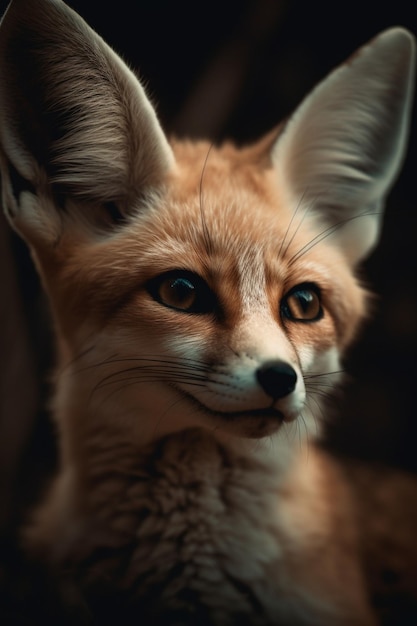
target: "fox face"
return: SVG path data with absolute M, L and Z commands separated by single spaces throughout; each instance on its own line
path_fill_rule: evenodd
M 349 342 L 364 308 L 364 296 L 338 249 L 317 240 L 326 238 L 326 225 L 308 226 L 307 207 L 287 209 L 275 186 L 274 171 L 268 167 L 247 183 L 248 174 L 240 171 L 238 151 L 230 146 L 220 150 L 202 142 L 198 147 L 173 146 L 177 166 L 166 182 L 164 194 L 138 215 L 133 223 L 96 245 L 69 250 L 59 281 L 64 309 L 59 316 L 72 345 L 78 345 L 73 358 L 91 348 L 67 375 L 71 381 L 82 379 L 95 413 L 123 414 L 131 421 L 140 442 L 187 427 L 197 426 L 247 437 L 263 437 L 279 430 L 282 424 L 298 433 L 300 416 L 308 435 L 316 429 L 316 404 L 339 376 L 341 347 Z M 69 312 L 68 304 L 76 290 L 80 293 Z M 251 167 L 252 154 L 247 156 L 247 168 Z M 313 397 L 311 407 L 307 387 Z
M 58 0 L 13 0 L 2 22 L 0 43 L 1 119 L 0 124 L 3 203 L 11 222 L 29 244 L 50 299 L 58 333 L 61 367 L 58 372 L 55 411 L 64 432 L 79 432 L 80 441 L 100 425 L 119 431 L 140 445 L 176 431 L 195 426 L 241 437 L 262 439 L 282 430 L 314 434 L 327 390 L 339 380 L 342 353 L 352 339 L 365 312 L 365 293 L 355 277 L 357 265 L 377 241 L 384 199 L 397 175 L 405 149 L 410 107 L 414 57 L 413 37 L 400 28 L 382 34 L 319 85 L 286 123 L 254 145 L 241 149 L 229 144 L 217 147 L 208 143 L 168 142 L 140 82 L 119 58 L 75 13 Z

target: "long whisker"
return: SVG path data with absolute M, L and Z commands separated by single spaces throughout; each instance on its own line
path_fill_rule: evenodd
M 105 405 L 109 401 L 111 397 L 132 386 L 142 383 L 157 382 L 156 380 L 143 380 L 137 379 L 133 382 L 123 384 L 118 387 L 102 398 L 99 404 L 101 406 Z M 95 387 L 90 394 L 89 398 L 89 402 L 91 402 L 93 395 L 97 390 Z
M 147 372 L 143 373 L 139 376 L 130 376 L 122 378 L 115 378 L 106 382 L 101 382 L 95 387 L 94 391 L 107 387 L 121 383 L 129 381 L 148 382 L 157 382 L 161 380 L 161 376 L 158 376 L 159 372 Z M 187 385 L 197 386 L 203 384 L 201 383 L 206 381 L 204 377 L 196 377 L 194 378 L 187 376 L 186 381 Z M 169 376 L 169 382 L 184 381 L 184 376 L 179 374 L 174 376 Z
M 203 196 L 203 182 L 209 156 L 214 146 L 214 143 L 211 143 L 207 152 L 203 165 L 200 178 L 199 187 L 199 207 L 202 226 L 203 232 L 204 242 L 207 254 L 210 255 L 213 253 L 214 249 L 213 243 L 210 234 L 207 224 L 204 211 Z
M 103 366 L 127 362 L 131 363 L 135 362 L 139 364 L 148 363 L 161 363 L 161 359 L 146 356 L 138 357 L 132 357 L 114 358 L 119 356 L 115 354 L 101 361 L 88 365 L 82 368 L 77 369 L 72 373 L 77 374 L 92 369 Z M 186 361 L 178 359 L 170 359 L 164 357 L 163 362 L 167 365 L 175 367 L 179 364 L 182 366 L 186 365 L 191 368 L 198 369 L 201 371 L 206 371 L 201 361 L 188 358 Z
M 62 366 L 59 371 L 59 374 L 62 374 L 72 366 L 94 350 L 96 346 L 95 345 L 91 345 L 83 350 L 78 354 L 71 359 Z
M 309 380 L 313 378 L 319 378 L 329 376 L 342 374 L 346 373 L 346 370 L 342 369 L 338 370 L 335 370 L 327 372 L 324 372 L 312 374 L 305 374 L 304 376 L 304 380 Z
M 292 265 L 313 248 L 325 239 L 333 234 L 342 227 L 348 223 L 360 218 L 375 215 L 380 215 L 380 212 L 369 212 L 365 213 L 362 213 L 346 219 L 329 226 L 322 231 L 314 237 L 306 244 L 303 246 L 289 259 L 288 264 Z
M 286 232 L 277 257 L 285 257 L 291 245 L 303 223 L 313 204 L 309 204 L 305 210 L 287 244 L 284 251 L 282 251 L 284 241 L 289 233 L 292 223 L 302 204 L 306 191 L 302 195 L 296 209 L 293 214 Z
M 306 385 L 306 389 L 307 389 L 313 392 L 320 390 L 330 389 L 333 390 L 335 389 L 335 385 L 330 383 L 322 383 L 315 382 L 307 384 Z
M 205 368 L 201 368 L 199 372 L 193 367 L 186 367 L 182 364 L 175 363 L 174 365 L 160 360 L 161 367 L 142 365 L 121 369 L 111 373 L 101 378 L 91 390 L 90 397 L 97 391 L 102 388 L 128 380 L 147 381 L 153 382 L 151 380 L 159 381 L 163 379 L 170 381 L 179 380 L 185 380 L 187 383 L 192 384 L 206 380 L 205 372 Z
M 318 396 L 327 400 L 329 400 L 333 399 L 333 394 L 325 390 L 319 389 L 309 389 L 310 394 L 309 392 L 310 397 Z

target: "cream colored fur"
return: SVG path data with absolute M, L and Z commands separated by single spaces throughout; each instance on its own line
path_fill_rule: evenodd
M 388 523 L 386 533 L 375 533 L 361 486 L 370 471 L 347 470 L 313 444 L 326 409 L 321 397 L 339 382 L 343 352 L 353 339 L 366 310 L 366 294 L 355 277 L 356 265 L 376 244 L 384 201 L 405 155 L 414 73 L 413 36 L 398 27 L 381 34 L 315 88 L 285 125 L 255 145 L 240 150 L 229 143 L 217 148 L 205 142 L 168 142 L 139 80 L 93 31 L 60 0 L 13 0 L 0 27 L 0 128 L 3 204 L 13 226 L 28 242 L 51 302 L 59 350 L 53 411 L 60 439 L 60 471 L 26 535 L 28 550 L 58 577 L 71 571 L 87 602 L 100 616 L 99 623 L 234 624 L 306 626 L 375 625 L 371 587 L 386 564 L 381 546 L 388 533 L 407 573 L 404 585 L 416 597 L 416 554 L 402 539 L 412 535 L 411 521 L 403 520 L 400 536 Z M 413 480 L 399 476 L 384 493 L 386 514 L 417 493 Z M 292 292 L 297 298 L 318 298 L 321 307 L 314 319 L 300 320 L 287 312 Z M 276 394 L 260 376 L 266 367 L 275 384 L 283 384 L 282 362 L 290 373 L 289 389 Z M 204 297 L 199 306 L 188 310 L 184 298 Z M 366 565 L 366 554 L 373 554 L 372 568 Z

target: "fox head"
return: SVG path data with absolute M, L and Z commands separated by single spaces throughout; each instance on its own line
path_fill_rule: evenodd
M 397 175 L 405 153 L 414 78 L 414 42 L 409 32 L 397 27 L 382 33 L 319 84 L 287 121 L 256 144 L 240 149 L 228 143 L 218 147 L 205 142 L 168 141 L 141 83 L 120 58 L 62 0 L 12 0 L 0 27 L 0 132 L 3 205 L 11 224 L 28 243 L 50 300 L 56 327 L 60 354 L 55 411 L 62 434 L 64 455 L 76 454 L 83 442 L 105 432 L 138 445 L 186 427 L 200 427 L 231 436 L 262 439 L 286 431 L 285 446 L 292 430 L 310 433 L 315 429 L 323 396 L 338 379 L 342 352 L 349 345 L 365 312 L 366 295 L 355 276 L 356 268 L 377 242 L 385 198 Z

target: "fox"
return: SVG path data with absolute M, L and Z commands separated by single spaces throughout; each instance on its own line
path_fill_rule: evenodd
M 63 604 L 76 612 L 75 624 L 159 624 L 167 626 L 365 626 L 402 623 L 402 606 L 417 608 L 417 480 L 404 472 L 347 462 L 320 446 L 320 436 L 328 409 L 326 397 L 343 383 L 343 361 L 368 314 L 370 295 L 360 276 L 360 265 L 378 243 L 384 205 L 406 155 L 415 77 L 414 35 L 398 25 L 379 34 L 320 82 L 287 119 L 249 146 L 167 137 L 141 81 L 120 56 L 62 0 L 11 0 L 0 24 L 0 154 L 2 202 L 8 221 L 28 245 L 50 303 L 55 332 L 57 357 L 51 411 L 57 433 L 60 461 L 56 476 L 22 530 L 24 550 L 59 588 Z M 51 611 L 47 596 L 39 624 L 46 624 Z

